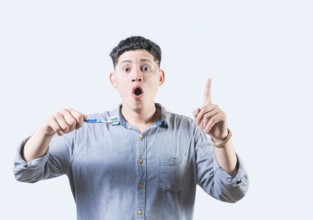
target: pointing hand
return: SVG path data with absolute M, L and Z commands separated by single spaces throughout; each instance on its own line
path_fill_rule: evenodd
M 200 108 L 195 109 L 193 113 L 195 120 L 196 124 L 215 141 L 220 141 L 224 139 L 227 135 L 228 134 L 227 127 L 227 121 L 225 113 L 216 105 L 212 103 L 211 94 L 211 84 L 212 80 L 208 78 L 204 91 L 204 105 Z

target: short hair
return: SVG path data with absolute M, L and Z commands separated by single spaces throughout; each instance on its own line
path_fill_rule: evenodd
M 119 57 L 125 52 L 127 51 L 138 50 L 142 49 L 147 51 L 148 52 L 154 57 L 154 61 L 158 63 L 159 67 L 160 66 L 161 60 L 161 48 L 155 43 L 151 41 L 150 40 L 140 36 L 132 36 L 120 41 L 118 45 L 111 51 L 110 55 L 112 59 L 114 67 L 115 69 L 115 67 L 118 62 Z

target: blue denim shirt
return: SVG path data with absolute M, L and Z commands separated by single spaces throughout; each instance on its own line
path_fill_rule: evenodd
M 120 115 L 120 122 L 116 124 L 91 124 L 85 123 L 80 129 L 62 136 L 54 136 L 49 146 L 48 152 L 42 157 L 29 162 L 22 160 L 20 152 L 26 141 L 22 145 L 18 152 L 15 162 L 14 170 L 17 181 L 32 182 L 55 177 L 65 174 L 68 176 L 71 188 L 77 207 L 77 220 L 92 220 L 105 219 L 123 220 L 127 219 L 138 220 L 192 220 L 195 198 L 196 184 L 200 185 L 206 193 L 221 201 L 230 202 L 236 202 L 244 196 L 248 188 L 248 180 L 246 172 L 240 159 L 238 159 L 238 174 L 234 177 L 228 175 L 218 164 L 215 159 L 214 150 L 209 137 L 199 129 L 191 118 L 167 112 L 160 104 L 155 105 L 161 109 L 161 117 L 158 121 L 143 132 L 141 132 L 125 121 L 120 112 L 120 108 L 100 114 L 94 114 L 89 117 L 105 120 L 112 116 Z

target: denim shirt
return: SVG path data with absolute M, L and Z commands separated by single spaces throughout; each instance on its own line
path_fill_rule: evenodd
M 30 162 L 24 161 L 21 156 L 21 151 L 27 139 L 22 144 L 18 151 L 14 166 L 14 171 L 17 181 L 32 182 L 55 177 L 65 174 L 68 176 L 71 188 L 77 206 L 77 219 L 82 220 L 114 219 L 119 220 L 129 219 L 134 220 L 192 220 L 193 214 L 196 188 L 199 184 L 206 193 L 219 200 L 232 203 L 238 201 L 246 194 L 248 187 L 248 177 L 241 161 L 238 156 L 238 171 L 235 177 L 230 176 L 219 166 L 215 159 L 214 148 L 210 141 L 209 136 L 199 129 L 191 118 L 167 112 L 159 103 L 155 106 L 161 109 L 161 118 L 142 133 L 131 125 L 121 116 L 120 108 L 100 114 L 93 114 L 88 117 L 106 120 L 111 116 L 119 115 L 120 121 L 115 124 L 93 123 L 85 123 L 80 129 L 61 136 L 55 135 L 49 145 L 48 151 L 45 155 Z

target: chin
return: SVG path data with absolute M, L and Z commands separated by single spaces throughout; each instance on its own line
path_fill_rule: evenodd
M 124 106 L 129 109 L 136 112 L 140 112 L 144 107 L 143 103 L 139 102 L 134 102 L 128 103 L 130 102 L 126 103 L 128 102 L 124 103 L 123 102 L 123 106 Z
M 133 110 L 138 111 L 140 111 L 144 109 L 145 107 L 146 106 L 142 103 L 138 103 L 133 106 L 134 107 Z

